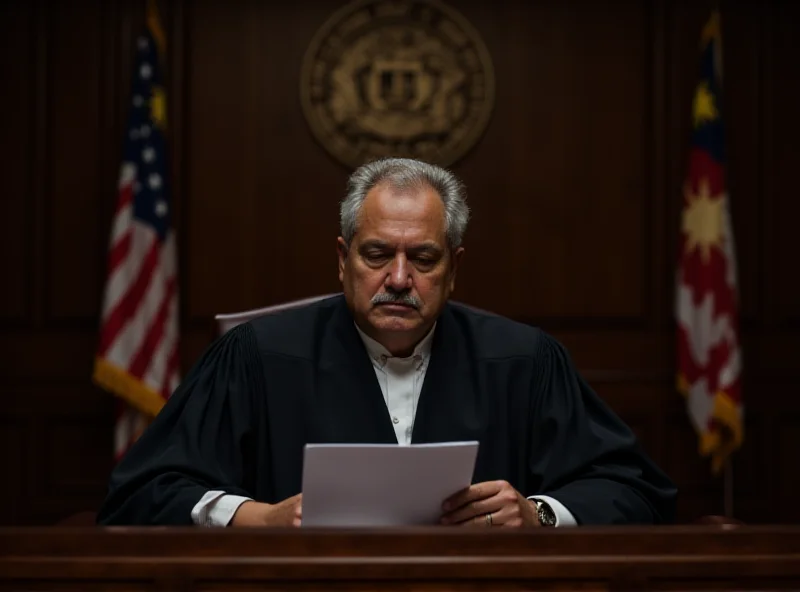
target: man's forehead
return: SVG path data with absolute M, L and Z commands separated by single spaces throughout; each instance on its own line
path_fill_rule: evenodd
M 387 188 L 377 187 L 368 193 L 362 205 L 359 217 L 363 223 L 382 226 L 399 224 L 433 228 L 443 225 L 445 211 L 441 199 L 433 189 L 428 188 L 419 190 L 415 192 L 394 192 Z
M 435 213 L 444 214 L 444 205 L 438 192 L 428 185 L 423 184 L 419 186 L 398 188 L 386 183 L 382 183 L 375 186 L 368 192 L 362 205 L 362 210 L 370 214 L 387 213 L 396 213 L 400 211 L 415 212 L 424 212 L 428 215 Z

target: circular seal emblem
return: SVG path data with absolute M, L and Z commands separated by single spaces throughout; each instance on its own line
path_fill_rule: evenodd
M 435 0 L 358 0 L 337 11 L 317 32 L 304 58 L 301 76 L 301 99 L 304 113 L 316 138 L 334 157 L 350 167 L 356 167 L 376 157 L 397 156 L 417 158 L 445 166 L 450 165 L 466 153 L 481 136 L 489 120 L 494 100 L 494 73 L 489 53 L 477 33 L 461 14 Z

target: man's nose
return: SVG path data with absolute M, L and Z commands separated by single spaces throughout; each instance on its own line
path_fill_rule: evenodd
M 408 261 L 403 254 L 398 254 L 393 260 L 386 281 L 386 286 L 395 291 L 403 291 L 409 289 L 412 283 Z

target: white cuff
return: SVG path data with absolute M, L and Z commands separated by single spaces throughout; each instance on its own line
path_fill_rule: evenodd
M 544 495 L 535 495 L 527 498 L 527 499 L 536 501 L 539 500 L 546 502 L 552 509 L 556 517 L 556 527 L 577 526 L 578 524 L 575 518 L 569 510 L 559 501 L 551 497 Z
M 197 525 L 208 527 L 224 527 L 228 525 L 241 504 L 247 501 L 251 501 L 251 498 L 227 494 L 222 491 L 208 491 L 193 508 L 191 514 L 192 521 Z

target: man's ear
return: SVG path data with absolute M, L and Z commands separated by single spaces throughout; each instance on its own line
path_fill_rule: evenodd
M 450 271 L 450 291 L 452 292 L 455 288 L 455 282 L 458 269 L 460 262 L 464 252 L 464 247 L 460 247 L 451 252 Z
M 342 237 L 338 237 L 337 240 L 338 268 L 338 272 L 340 282 L 343 282 L 344 272 L 345 267 L 348 253 L 349 249 L 348 245 Z

